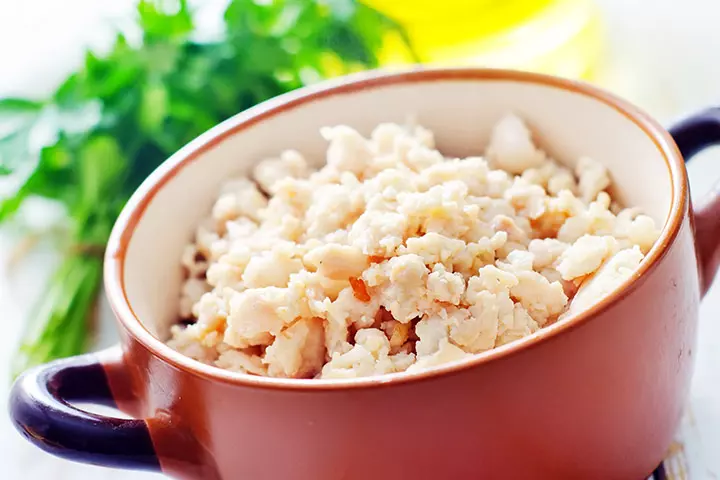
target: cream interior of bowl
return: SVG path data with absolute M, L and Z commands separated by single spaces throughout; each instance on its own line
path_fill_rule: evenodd
M 571 165 L 584 154 L 605 164 L 613 175 L 615 198 L 626 204 L 640 206 L 660 224 L 666 224 L 672 199 L 670 171 L 659 147 L 633 120 L 613 107 L 590 96 L 557 87 L 519 81 L 488 79 L 468 80 L 432 80 L 393 84 L 377 84 L 292 103 L 290 107 L 264 113 L 261 120 L 247 122 L 254 112 L 246 112 L 212 130 L 181 151 L 155 173 L 149 182 L 168 176 L 150 200 L 129 241 L 123 272 L 126 295 L 133 311 L 147 329 L 162 339 L 167 338 L 169 326 L 176 321 L 182 272 L 179 264 L 182 249 L 191 238 L 196 225 L 209 211 L 221 183 L 234 176 L 246 173 L 255 162 L 289 148 L 297 149 L 318 165 L 323 164 L 326 144 L 317 131 L 323 125 L 348 124 L 367 134 L 380 122 L 403 122 L 410 116 L 434 131 L 439 149 L 447 155 L 464 156 L 481 154 L 487 144 L 491 128 L 504 113 L 512 111 L 524 118 L 536 135 L 536 141 L 559 161 Z M 176 162 L 183 162 L 182 168 L 172 168 Z M 282 105 L 282 101 L 273 101 L 273 105 Z M 140 190 L 149 190 L 147 182 Z

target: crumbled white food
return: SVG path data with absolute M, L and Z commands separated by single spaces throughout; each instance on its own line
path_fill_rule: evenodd
M 179 313 L 181 318 L 191 318 L 194 305 L 198 303 L 203 294 L 209 292 L 211 288 L 205 280 L 191 277 L 184 283 L 181 289 L 181 294 L 179 308 Z
M 359 248 L 351 246 L 334 243 L 322 244 L 308 252 L 303 258 L 305 265 L 315 269 L 322 275 L 335 280 L 346 280 L 352 277 L 359 277 L 369 266 L 368 258 Z
M 533 256 L 533 268 L 537 271 L 552 265 L 567 249 L 569 245 L 554 238 L 545 238 L 543 239 L 533 239 L 528 246 L 528 250 Z
M 435 301 L 457 305 L 459 303 L 465 288 L 465 281 L 462 275 L 458 273 L 453 273 L 448 271 L 443 264 L 437 264 L 433 267 L 433 271 L 428 275 L 427 286 L 428 294 L 431 299 Z
M 287 285 L 291 275 L 303 269 L 303 263 L 301 259 L 296 257 L 295 249 L 286 244 L 280 244 L 270 250 L 251 256 L 245 267 L 242 278 L 243 283 L 246 288 L 257 288 L 273 286 L 278 287 L 283 287 Z
M 355 336 L 355 344 L 348 352 L 340 354 L 333 354 L 329 361 L 322 369 L 322 377 L 327 378 L 349 378 L 390 373 L 406 370 L 414 361 L 414 354 L 406 353 L 390 354 L 390 342 L 386 335 L 383 331 L 373 328 L 366 328 L 357 332 Z
M 643 259 L 643 255 L 638 245 L 631 248 L 619 251 L 609 259 L 594 273 L 592 277 L 585 281 L 577 292 L 570 307 L 562 316 L 567 316 L 575 314 L 587 309 L 605 297 L 613 290 L 632 276 Z
M 278 158 L 269 158 L 262 161 L 253 169 L 253 178 L 262 188 L 266 192 L 271 193 L 275 193 L 276 189 L 275 187 L 278 182 L 286 178 L 304 178 L 308 176 L 309 172 L 308 165 L 304 158 L 299 152 L 292 150 L 287 150 L 281 154 Z
M 272 343 L 277 335 L 292 321 L 293 315 L 288 315 L 283 318 L 283 313 L 290 309 L 286 306 L 287 289 L 275 287 L 267 287 L 263 288 L 248 289 L 233 296 L 230 301 L 230 306 L 224 338 L 225 343 L 237 348 L 243 348 L 258 345 L 268 345 Z
M 327 153 L 327 166 L 341 172 L 345 171 L 360 175 L 370 164 L 373 158 L 373 153 L 367 141 L 357 131 L 347 126 L 341 125 L 339 126 L 322 128 L 320 132 L 323 137 L 330 142 Z
M 258 220 L 258 215 L 261 209 L 265 208 L 267 204 L 267 200 L 258 189 L 256 184 L 245 178 L 240 178 L 227 182 L 222 188 L 221 193 L 212 210 L 212 217 L 218 222 L 223 223 L 244 216 L 254 220 Z
M 587 275 L 597 270 L 604 260 L 616 250 L 618 242 L 613 236 L 602 236 L 584 235 L 562 253 L 556 268 L 564 280 L 570 280 Z
M 229 181 L 221 190 L 209 217 L 197 227 L 194 240 L 182 253 L 181 263 L 187 275 L 179 300 L 179 316 L 187 325 L 172 326 L 169 346 L 205 364 L 237 372 L 287 378 L 350 378 L 407 371 L 414 372 L 463 359 L 533 334 L 545 325 L 587 309 L 632 276 L 660 234 L 653 219 L 634 208 L 621 209 L 606 191 L 611 178 L 603 165 L 586 157 L 577 160 L 574 171 L 554 161 L 534 145 L 530 131 L 518 116 L 505 115 L 494 129 L 484 157 L 446 158 L 436 148 L 432 132 L 419 126 L 379 124 L 367 139 L 349 126 L 325 127 L 320 133 L 329 141 L 326 166 L 313 172 L 301 154 L 292 150 L 260 162 L 251 173 L 254 182 L 242 177 Z
M 321 369 L 325 362 L 324 328 L 322 319 L 316 318 L 302 318 L 281 332 L 267 348 L 262 362 L 268 366 L 268 375 L 278 377 L 301 378 L 312 377 Z
M 463 350 L 445 339 L 440 342 L 439 348 L 434 353 L 427 355 L 418 358 L 416 362 L 409 365 L 406 370 L 408 372 L 418 372 L 437 366 L 464 359 L 471 356 Z
M 610 186 L 610 179 L 606 167 L 600 163 L 588 157 L 581 157 L 576 166 L 576 173 L 579 179 L 578 185 L 581 196 L 584 202 L 589 202 L 595 199 L 599 193 Z
M 487 155 L 494 167 L 504 170 L 508 173 L 518 175 L 527 169 L 540 167 L 545 160 L 545 154 L 534 145 L 530 131 L 522 120 L 514 114 L 507 114 L 494 127 L 488 148 Z
M 407 323 L 433 308 L 434 302 L 429 298 L 427 286 L 429 275 L 428 268 L 420 256 L 411 254 L 394 257 L 372 266 L 363 274 L 363 279 L 367 285 L 373 289 L 381 300 L 381 305 L 392 314 L 393 318 L 402 323 Z

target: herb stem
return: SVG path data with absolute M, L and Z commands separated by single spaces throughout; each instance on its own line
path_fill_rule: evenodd
M 102 259 L 94 256 L 90 256 L 79 253 L 74 253 L 66 256 L 49 281 L 48 289 L 42 294 L 34 313 L 29 319 L 28 327 L 23 336 L 13 364 L 13 376 L 17 376 L 26 369 L 51 360 L 82 353 L 86 348 L 89 312 L 94 304 L 101 277 L 102 267 Z

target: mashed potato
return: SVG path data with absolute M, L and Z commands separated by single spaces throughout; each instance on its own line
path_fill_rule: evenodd
M 348 126 L 325 127 L 320 133 L 329 143 L 325 167 L 313 172 L 299 152 L 286 151 L 255 166 L 252 178 L 238 178 L 224 184 L 209 217 L 199 228 L 181 260 L 187 274 L 178 307 L 183 322 L 173 327 L 169 346 L 201 362 L 238 372 L 288 378 L 348 378 L 420 370 L 456 360 L 520 339 L 561 318 L 589 308 L 632 275 L 660 233 L 652 219 L 631 208 L 613 214 L 609 193 L 610 177 L 603 165 L 587 157 L 578 159 L 574 172 L 557 163 L 534 145 L 530 131 L 520 118 L 508 114 L 495 126 L 485 157 L 447 158 L 435 149 L 433 133 L 421 127 L 380 124 L 367 139 Z

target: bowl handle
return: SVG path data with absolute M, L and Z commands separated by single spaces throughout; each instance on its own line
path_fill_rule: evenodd
M 714 187 L 711 194 L 694 209 L 695 231 L 699 265 L 700 269 L 701 293 L 704 295 L 710 287 L 720 265 L 720 183 Z M 695 155 L 708 147 L 720 145 L 720 107 L 715 107 L 700 112 L 682 120 L 669 129 L 686 163 Z
M 122 354 L 119 346 L 105 351 L 58 360 L 29 370 L 16 380 L 11 390 L 9 405 L 11 419 L 22 435 L 35 445 L 54 455 L 71 460 L 111 467 L 160 471 L 160 465 L 151 440 L 146 422 L 142 420 L 116 418 L 87 412 L 74 406 L 69 402 L 78 402 L 117 407 L 109 386 L 106 370 L 118 368 L 122 361 Z

